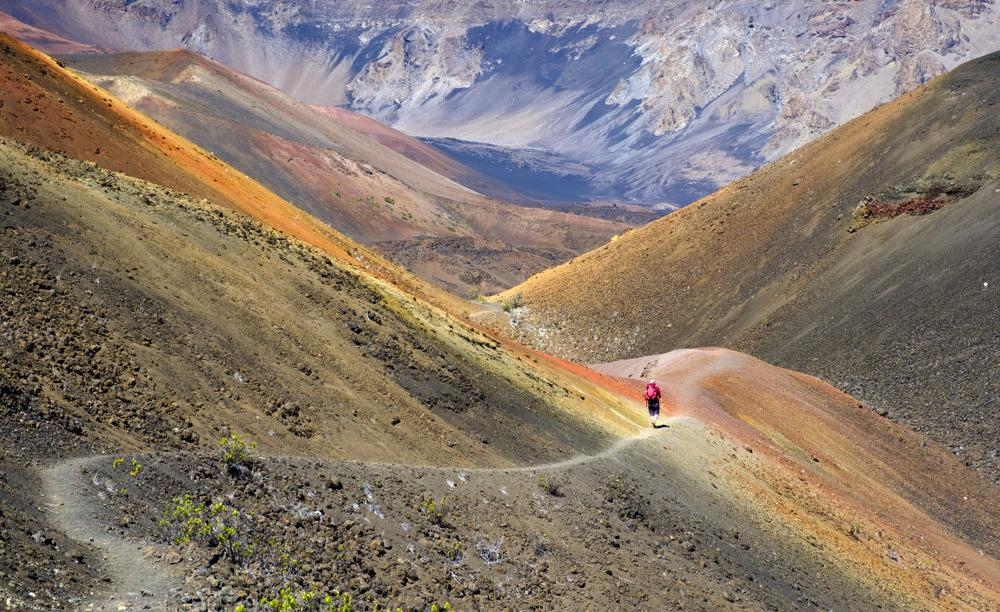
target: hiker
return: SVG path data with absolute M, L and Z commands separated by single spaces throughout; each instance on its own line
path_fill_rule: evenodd
M 660 400 L 662 396 L 661 390 L 654 379 L 650 379 L 646 386 L 645 397 L 650 418 L 651 424 L 655 429 L 659 414 L 660 406 Z

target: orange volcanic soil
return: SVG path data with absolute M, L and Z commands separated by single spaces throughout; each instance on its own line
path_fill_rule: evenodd
M 886 572 L 887 579 L 904 580 L 906 589 L 924 593 L 939 587 L 925 582 L 920 563 L 934 563 L 946 568 L 951 579 L 993 601 L 1000 593 L 1000 498 L 993 487 L 943 448 L 924 437 L 875 414 L 849 396 L 813 377 L 775 367 L 744 354 L 720 348 L 682 350 L 594 366 L 603 373 L 635 379 L 636 395 L 643 379 L 655 377 L 664 389 L 666 412 L 691 417 L 709 424 L 747 452 L 766 457 L 776 469 L 756 483 L 732 469 L 729 475 L 742 487 L 757 491 L 791 522 L 820 524 L 823 544 L 849 557 L 859 556 L 869 571 Z M 913 551 L 907 560 L 899 561 L 901 553 L 888 547 L 908 546 Z M 847 515 L 863 516 L 871 525 L 860 529 Z M 859 544 L 866 544 L 870 550 L 862 555 Z M 799 496 L 799 504 L 788 498 Z
M 62 68 L 57 62 L 6 35 L 0 34 L 0 74 L 3 84 L 0 88 L 0 132 L 26 143 L 64 152 L 69 155 L 240 211 L 262 223 L 319 248 L 333 257 L 404 287 L 416 295 L 440 304 L 458 304 L 456 300 L 385 261 L 382 257 L 350 240 L 295 207 L 206 151 L 160 126 L 126 106 L 99 88 Z

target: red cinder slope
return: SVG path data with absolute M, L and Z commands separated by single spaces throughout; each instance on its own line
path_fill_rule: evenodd
M 737 469 L 728 474 L 738 487 L 759 491 L 778 513 L 788 512 L 787 520 L 814 522 L 822 545 L 871 565 L 867 571 L 881 571 L 877 565 L 899 565 L 897 543 L 923 552 L 909 558 L 912 570 L 920 564 L 913 560 L 924 554 L 947 567 L 953 577 L 994 602 L 1000 593 L 1000 499 L 995 488 L 939 445 L 862 407 L 856 400 L 813 377 L 772 366 L 747 355 L 719 348 L 685 350 L 594 366 L 601 372 L 634 379 L 638 395 L 642 379 L 656 378 L 665 391 L 667 413 L 690 416 L 709 424 L 749 453 L 764 455 L 776 470 L 760 473 L 756 482 Z M 918 572 L 906 577 L 897 571 L 895 579 L 916 581 L 906 589 L 926 590 Z M 874 557 L 861 556 L 857 544 L 866 544 Z

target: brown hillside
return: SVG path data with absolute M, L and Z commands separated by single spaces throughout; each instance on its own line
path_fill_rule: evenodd
M 696 203 L 568 263 L 538 275 L 499 297 L 505 302 L 520 301 L 526 307 L 513 311 L 514 334 L 543 349 L 588 363 L 658 353 L 678 347 L 722 345 L 745 350 L 771 362 L 815 374 L 939 440 L 994 479 L 1000 478 L 1000 380 L 995 375 L 1000 356 L 1000 179 L 1000 55 L 995 54 L 976 61 L 850 123 L 814 143 Z
M 410 263 L 413 250 L 430 251 L 431 257 L 421 257 L 422 266 L 413 270 L 424 278 L 461 295 L 469 296 L 508 288 L 534 273 L 597 246 L 629 226 L 596 218 L 510 204 L 487 198 L 438 173 L 437 169 L 466 180 L 475 173 L 416 140 L 346 113 L 320 110 L 301 103 L 267 85 L 187 51 L 174 51 L 64 57 L 65 62 L 123 101 L 253 177 L 286 200 L 352 238 L 376 248 L 398 263 Z M 422 161 L 432 163 L 434 170 L 380 143 L 373 133 Z M 461 240 L 462 248 L 454 249 L 454 240 Z
M 569 373 L 552 362 L 529 361 L 395 288 L 325 256 L 323 252 L 243 217 L 143 182 L 36 149 L 33 160 L 11 143 L 5 143 L 3 187 L 8 227 L 4 240 L 8 309 L 4 325 L 12 331 L 5 380 L 36 380 L 24 389 L 81 424 L 83 434 L 119 430 L 128 444 L 182 447 L 210 444 L 227 428 L 251 432 L 271 452 L 434 463 L 441 462 L 509 463 L 559 456 L 582 446 L 594 451 L 612 432 L 633 429 L 614 394 L 573 376 L 574 386 L 587 386 L 571 399 L 564 390 Z M 578 422 L 549 411 L 559 406 L 591 413 Z M 66 335 L 76 322 L 91 319 L 104 323 L 84 326 L 76 338 Z M 536 438 L 541 433 L 556 436 L 551 443 Z
M 205 150 L 131 109 L 103 90 L 66 70 L 55 61 L 6 35 L 0 33 L 0 72 L 3 76 L 0 94 L 0 134 L 81 159 L 243 212 L 258 221 L 318 247 L 332 257 L 407 287 L 416 295 L 460 309 L 461 302 L 421 281 L 298 209 Z

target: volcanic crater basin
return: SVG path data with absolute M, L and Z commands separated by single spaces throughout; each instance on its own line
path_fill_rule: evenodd
M 9 0 L 0 6 L 17 18 L 49 33 L 21 28 L 38 44 L 66 48 L 56 36 L 103 48 L 131 50 L 187 48 L 217 59 L 312 104 L 348 106 L 414 135 L 450 139 L 474 158 L 552 199 L 610 198 L 657 204 L 660 209 L 688 203 L 846 121 L 970 59 L 996 50 L 1000 40 L 997 5 L 989 0 L 907 2 L 709 2 L 574 2 L 535 0 L 521 2 L 411 1 L 292 3 L 285 2 L 223 3 L 205 0 L 180 3 L 91 0 Z M 550 150 L 550 172 L 526 172 L 521 158 Z

